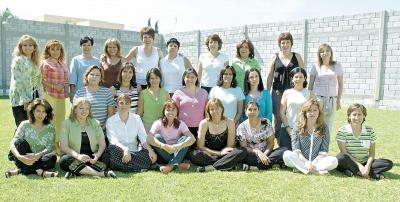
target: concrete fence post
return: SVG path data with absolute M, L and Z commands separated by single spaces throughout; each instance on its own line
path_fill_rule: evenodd
M 387 17 L 387 11 L 385 10 L 386 11 L 382 11 L 380 16 L 381 22 L 380 20 L 379 37 L 378 58 L 378 60 L 376 68 L 376 73 L 375 92 L 374 99 L 376 102 L 380 100 L 382 100 L 383 95 L 382 92 L 383 84 L 384 68 L 385 70 L 384 64 L 384 60 L 385 54 L 384 56 L 385 46 L 385 37 L 387 30 L 386 31 Z

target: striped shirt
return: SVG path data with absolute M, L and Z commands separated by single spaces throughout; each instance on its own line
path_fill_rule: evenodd
M 348 153 L 352 156 L 360 163 L 364 163 L 368 160 L 369 156 L 369 151 L 370 145 L 371 143 L 375 143 L 377 138 L 376 137 L 373 129 L 368 126 L 364 125 L 362 127 L 361 133 L 359 137 L 355 137 L 353 133 L 352 128 L 350 124 L 341 127 L 338 131 L 336 138 L 337 141 L 344 142 L 346 145 L 346 149 Z
M 76 98 L 83 97 L 87 98 L 90 101 L 91 105 L 91 110 L 93 117 L 94 118 L 99 121 L 102 128 L 105 124 L 106 120 L 108 116 L 108 107 L 115 107 L 115 102 L 113 97 L 109 89 L 104 87 L 99 87 L 99 89 L 95 92 L 89 92 L 88 88 L 86 87 L 85 87 L 79 90 L 78 90 L 75 96 Z
M 123 92 L 119 89 L 116 90 L 115 99 L 115 100 L 122 94 L 128 94 L 130 96 L 131 100 L 130 112 L 136 114 L 137 114 L 138 102 L 138 92 L 136 87 L 132 87 L 132 89 L 128 92 Z
M 325 124 L 324 128 L 324 132 L 325 133 L 320 136 L 315 135 L 313 131 L 312 134 L 301 135 L 299 129 L 295 128 L 294 129 L 292 135 L 291 134 L 292 150 L 295 152 L 301 152 L 305 158 L 309 160 L 309 161 L 313 161 L 318 155 L 327 155 L 329 150 L 329 147 L 330 135 L 328 127 Z
M 41 69 L 43 80 L 53 85 L 62 84 L 68 82 L 69 82 L 69 70 L 64 62 L 58 62 L 54 63 L 48 59 L 44 60 Z M 45 89 L 44 89 L 46 93 L 52 97 L 57 98 L 65 98 L 68 96 L 66 87 L 64 87 L 64 89 L 60 91 L 56 90 L 56 88 L 49 88 L 44 85 Z

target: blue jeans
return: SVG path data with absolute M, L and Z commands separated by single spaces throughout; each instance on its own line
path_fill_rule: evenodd
M 291 136 L 287 133 L 286 128 L 280 128 L 279 133 L 279 137 L 280 141 L 279 143 L 279 147 L 285 147 L 289 150 L 292 150 Z
M 183 148 L 176 152 L 172 154 L 171 154 L 160 148 L 156 147 L 154 149 L 158 156 L 160 157 L 170 165 L 178 165 L 182 162 L 184 157 L 185 157 L 188 150 L 188 147 Z M 159 134 L 155 134 L 155 138 L 162 143 L 164 143 L 165 145 L 166 142 L 163 137 Z M 177 143 L 181 143 L 185 141 L 188 137 L 184 135 L 178 139 Z

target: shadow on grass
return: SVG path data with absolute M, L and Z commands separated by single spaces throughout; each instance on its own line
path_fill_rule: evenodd
M 0 96 L 0 100 L 6 100 L 10 98 L 7 96 Z

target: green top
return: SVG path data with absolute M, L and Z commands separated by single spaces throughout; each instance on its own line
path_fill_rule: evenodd
M 151 124 L 156 120 L 161 117 L 162 117 L 162 111 L 163 105 L 166 100 L 166 97 L 168 92 L 161 88 L 160 91 L 159 96 L 155 97 L 150 94 L 149 89 L 145 89 L 143 92 L 144 105 L 143 110 L 143 115 L 142 119 L 145 124 Z
M 235 58 L 231 60 L 231 67 L 232 65 L 236 72 L 236 74 L 237 86 L 244 90 L 244 86 L 245 72 L 246 70 L 254 68 L 259 70 L 260 71 L 261 71 L 261 67 L 259 63 L 256 59 L 253 58 L 253 59 L 248 58 L 247 60 L 243 61 L 242 62 L 239 58 Z
M 45 149 L 49 152 L 53 151 L 54 146 L 55 130 L 54 126 L 51 124 L 45 125 L 43 129 L 39 132 L 36 132 L 35 130 L 29 122 L 30 121 L 26 120 L 22 122 L 21 122 L 17 129 L 17 130 L 14 137 L 11 142 L 10 147 L 13 146 L 18 139 L 23 139 L 27 141 L 30 146 L 31 150 L 33 153 L 37 153 L 42 151 Z
M 80 153 L 82 137 L 80 124 L 76 121 L 73 122 L 69 119 L 65 119 L 62 123 L 60 135 L 60 142 L 68 142 L 68 146 L 73 150 L 78 153 Z M 87 122 L 86 132 L 88 136 L 90 143 L 91 150 L 95 153 L 98 151 L 99 145 L 99 141 L 100 137 L 104 137 L 104 134 L 99 122 L 96 120 L 92 118 L 93 119 L 88 119 Z

